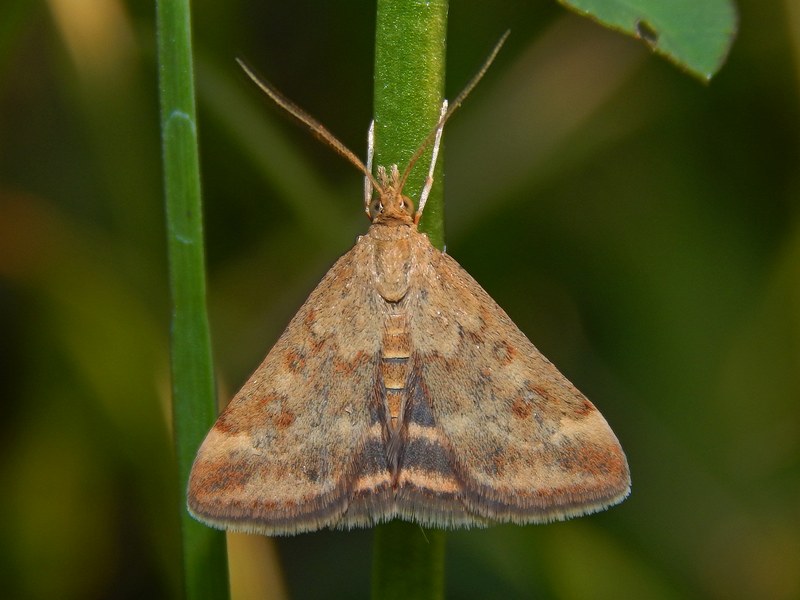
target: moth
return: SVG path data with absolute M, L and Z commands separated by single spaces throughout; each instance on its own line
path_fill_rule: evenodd
M 366 166 L 315 120 L 244 69 L 272 99 L 332 145 L 365 174 L 365 209 L 372 225 L 328 271 L 259 366 L 222 413 L 198 451 L 188 484 L 188 508 L 193 516 L 212 527 L 271 535 L 289 535 L 321 529 L 362 527 L 397 518 L 439 528 L 482 526 L 497 522 L 542 523 L 595 512 L 622 501 L 630 491 L 629 465 L 616 437 L 597 408 L 544 357 L 481 286 L 453 258 L 435 248 L 417 227 L 430 187 L 444 123 L 484 73 L 499 49 L 499 43 L 482 69 L 452 105 L 443 104 L 441 118 L 401 175 L 396 165 L 371 172 L 375 129 L 371 128 Z M 432 141 L 433 158 L 417 211 L 402 189 L 413 164 Z

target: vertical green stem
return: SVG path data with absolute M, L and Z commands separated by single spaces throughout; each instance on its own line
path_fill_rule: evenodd
M 375 164 L 387 166 L 397 164 L 401 170 L 437 122 L 444 91 L 446 32 L 448 0 L 434 0 L 427 2 L 409 2 L 405 0 L 378 0 L 377 5 L 374 113 L 376 126 Z M 444 593 L 444 558 L 445 534 L 438 530 L 422 530 L 418 525 L 401 521 L 376 526 L 373 565 L 372 597 L 376 599 L 442 598 Z M 440 153 L 434 186 L 425 209 L 420 227 L 440 249 L 444 244 L 442 158 Z M 420 158 L 406 185 L 405 193 L 413 199 L 417 199 L 427 173 L 430 157 L 430 150 Z
M 224 534 L 210 529 L 192 519 L 185 508 L 185 491 L 191 465 L 198 446 L 213 423 L 216 413 L 216 401 L 206 304 L 202 216 L 194 91 L 189 0 L 157 0 L 159 74 L 161 119 L 172 312 L 172 338 L 171 355 L 174 434 L 178 464 L 185 596 L 190 599 L 220 599 L 228 596 L 227 565 Z
M 445 534 L 442 530 L 423 529 L 417 524 L 397 520 L 379 525 L 375 529 L 372 583 L 372 600 L 439 600 L 444 598 L 444 574 Z
M 377 0 L 374 114 L 376 129 L 375 164 L 387 166 L 397 164 L 401 171 L 437 122 L 444 94 L 446 35 L 448 0 L 431 0 L 427 2 L 409 2 L 405 0 Z M 444 208 L 443 204 L 442 153 L 439 158 L 433 188 L 425 209 L 420 229 L 426 232 L 434 245 L 440 248 L 444 246 Z M 412 200 L 417 198 L 426 177 L 430 159 L 430 148 L 418 161 L 405 186 L 405 192 Z

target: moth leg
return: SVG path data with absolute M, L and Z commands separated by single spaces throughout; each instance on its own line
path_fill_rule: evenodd
M 373 119 L 368 130 L 368 142 L 366 166 L 367 172 L 372 173 L 372 169 L 374 153 L 374 143 L 375 139 L 374 130 L 375 124 Z M 370 217 L 370 203 L 373 191 L 372 181 L 369 176 L 365 174 L 364 183 L 364 205 L 367 216 Z
M 419 206 L 416 214 L 415 221 L 419 221 L 433 184 L 433 176 L 439 150 L 444 124 L 444 117 L 447 111 L 448 105 L 448 101 L 444 99 L 440 113 L 439 126 L 437 129 L 432 150 L 432 157 L 428 175 L 421 193 L 419 201 Z

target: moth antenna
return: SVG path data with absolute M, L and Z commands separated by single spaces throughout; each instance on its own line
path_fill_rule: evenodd
M 373 119 L 368 130 L 368 136 L 367 157 L 366 168 L 369 173 L 372 173 L 373 160 L 374 156 L 374 147 L 375 137 L 374 133 L 375 123 L 374 119 Z M 364 183 L 364 201 L 365 211 L 368 217 L 370 216 L 370 212 L 369 207 L 372 195 L 373 189 L 372 181 L 371 177 L 365 176 Z
M 287 99 L 269 84 L 262 80 L 241 60 L 237 58 L 237 62 L 251 80 L 280 107 L 306 126 L 316 135 L 323 140 L 338 153 L 359 169 L 376 189 L 382 191 L 382 188 L 371 172 L 358 157 L 341 142 L 325 127 L 302 109 Z
M 433 176 L 440 146 L 443 129 L 443 124 L 437 128 L 432 150 L 432 155 L 428 175 L 420 195 L 419 205 L 414 218 L 415 223 L 419 222 L 433 184 Z M 446 113 L 448 106 L 448 101 L 445 99 L 442 104 L 440 115 L 440 119 Z
M 405 183 L 414 165 L 434 139 L 437 133 L 476 86 L 486 73 L 493 62 L 511 31 L 507 30 L 496 44 L 488 57 L 478 72 L 450 105 L 448 109 L 440 118 L 409 161 L 400 180 L 400 184 L 398 189 L 402 190 Z

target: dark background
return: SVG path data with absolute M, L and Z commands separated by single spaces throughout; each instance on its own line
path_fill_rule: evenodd
M 800 230 L 798 226 L 798 75 L 800 71 L 800 11 L 791 2 L 739 1 L 741 30 L 726 65 L 709 86 L 699 82 L 634 42 L 569 13 L 552 1 L 453 2 L 450 6 L 447 89 L 453 98 L 506 28 L 513 33 L 489 74 L 446 128 L 447 249 L 480 282 L 539 347 L 602 410 L 628 453 L 634 485 L 630 499 L 605 513 L 556 525 L 457 532 L 448 536 L 447 591 L 452 598 L 800 598 Z M 177 505 L 169 432 L 168 303 L 152 2 L 36 2 L 10 0 L 0 11 L 0 527 L 3 596 L 15 598 L 110 598 L 175 597 L 179 584 Z M 317 280 L 367 225 L 361 210 L 361 178 L 355 170 L 268 104 L 233 61 L 241 56 L 361 155 L 371 112 L 374 5 L 357 1 L 281 3 L 197 0 L 193 4 L 211 320 L 222 398 L 227 399 L 259 362 Z M 310 534 L 273 543 L 256 537 L 235 540 L 232 561 L 238 598 L 272 596 L 357 598 L 368 596 L 372 532 Z

